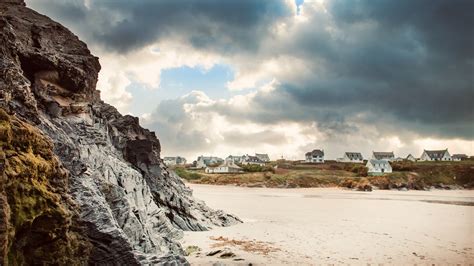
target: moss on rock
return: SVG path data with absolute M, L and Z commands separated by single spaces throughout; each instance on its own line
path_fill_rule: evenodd
M 0 250 L 2 259 L 0 264 L 7 265 L 53 264 L 68 265 L 79 265 L 87 263 L 91 245 L 81 234 L 73 219 L 74 212 L 73 203 L 66 197 L 68 172 L 61 166 L 54 154 L 51 142 L 37 129 L 0 109 L 0 223 Z

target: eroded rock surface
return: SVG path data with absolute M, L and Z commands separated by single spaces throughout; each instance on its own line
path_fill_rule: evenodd
M 177 241 L 182 235 L 182 230 L 206 230 L 213 226 L 226 226 L 239 222 L 238 218 L 209 208 L 204 203 L 194 199 L 191 190 L 187 188 L 178 176 L 166 168 L 160 157 L 160 143 L 153 132 L 141 127 L 137 117 L 123 116 L 113 107 L 100 100 L 99 92 L 95 88 L 100 67 L 98 58 L 91 55 L 86 45 L 67 29 L 45 16 L 25 7 L 23 0 L 0 1 L 0 108 L 11 116 L 35 127 L 51 141 L 54 153 L 67 173 L 67 185 L 59 192 L 61 196 L 70 198 L 76 207 L 77 215 L 72 218 L 78 225 L 76 232 L 91 246 L 87 263 L 133 265 L 137 264 L 173 262 L 181 264 L 186 263 L 183 250 Z M 0 240 L 7 239 L 5 246 L 7 255 L 11 245 L 0 226 Z M 2 261 L 6 264 L 14 262 L 4 257 Z M 9 205 L 0 199 L 0 205 Z

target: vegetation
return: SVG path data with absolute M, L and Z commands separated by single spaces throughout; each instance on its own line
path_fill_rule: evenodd
M 244 170 L 242 171 L 249 172 L 262 172 L 273 171 L 273 167 L 269 166 L 263 166 L 255 164 L 250 164 L 246 165 L 240 165 L 240 167 Z
M 450 162 L 418 162 L 404 161 L 391 163 L 394 172 L 380 176 L 367 176 L 367 169 L 364 164 L 348 163 L 341 163 L 333 161 L 328 161 L 323 164 L 311 164 L 280 160 L 263 167 L 256 165 L 245 168 L 246 172 L 237 174 L 208 174 L 201 172 L 188 171 L 187 175 L 194 174 L 192 179 L 188 177 L 183 178 L 195 183 L 226 185 L 231 184 L 240 186 L 259 187 L 282 187 L 286 188 L 299 187 L 342 187 L 364 191 L 368 191 L 375 187 L 379 189 L 413 189 L 420 190 L 432 187 L 439 188 L 447 188 L 454 185 L 466 188 L 474 188 L 474 161 Z
M 202 251 L 200 250 L 202 249 L 197 246 L 193 245 L 189 246 L 187 246 L 184 251 L 186 256 L 188 256 L 194 253 Z
M 0 246 L 3 260 L 0 264 L 5 265 L 29 265 L 40 262 L 44 264 L 58 264 L 65 265 L 86 262 L 91 245 L 77 232 L 72 230 L 73 222 L 72 218 L 73 214 L 72 203 L 62 194 L 67 188 L 67 171 L 60 166 L 59 162 L 52 152 L 52 144 L 35 128 L 6 113 L 0 108 L 0 221 L 3 230 L 0 230 Z
M 174 169 L 175 173 L 182 178 L 189 181 L 192 180 L 197 180 L 202 178 L 202 175 L 194 171 L 189 171 L 184 168 L 180 167 L 178 167 Z

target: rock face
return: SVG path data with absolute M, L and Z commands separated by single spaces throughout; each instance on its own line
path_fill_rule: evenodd
M 48 162 L 57 172 L 51 171 L 41 174 L 42 185 L 34 189 L 42 188 L 44 193 L 27 193 L 28 197 L 43 204 L 30 206 L 15 195 L 7 197 L 9 184 L 14 183 L 19 186 L 28 186 L 34 177 L 28 175 L 34 172 L 27 167 L 39 167 L 25 162 L 23 166 L 7 173 L 6 167 L 20 155 L 31 153 L 35 148 L 33 143 L 25 150 L 21 150 L 10 142 L 1 140 L 0 182 L 0 232 L 1 264 L 29 263 L 23 259 L 35 253 L 35 261 L 64 264 L 114 264 L 129 265 L 161 263 L 167 262 L 186 263 L 183 250 L 177 241 L 182 235 L 182 230 L 206 230 L 214 226 L 226 226 L 239 222 L 238 218 L 209 208 L 202 202 L 193 199 L 192 194 L 177 175 L 167 169 L 160 157 L 160 143 L 153 132 L 141 127 L 137 117 L 123 116 L 113 107 L 101 101 L 99 92 L 95 88 L 100 67 L 98 59 L 91 55 L 86 45 L 67 29 L 46 17 L 26 8 L 22 0 L 0 1 L 0 114 L 8 120 L 32 131 L 36 137 L 44 142 L 50 152 Z M 36 239 L 42 234 L 51 237 L 42 249 L 31 247 L 24 252 L 25 239 Z M 11 209 L 16 208 L 31 213 L 21 225 L 14 225 L 18 214 Z M 64 211 L 45 221 L 40 219 L 56 208 Z M 44 159 L 42 154 L 33 153 L 35 158 Z M 35 236 L 33 229 L 43 233 Z M 57 200 L 47 200 L 48 195 Z

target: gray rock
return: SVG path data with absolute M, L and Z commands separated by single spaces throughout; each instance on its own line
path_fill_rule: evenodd
M 178 241 L 183 235 L 182 230 L 205 231 L 214 226 L 226 226 L 241 222 L 238 218 L 220 211 L 213 210 L 192 197 L 192 192 L 174 172 L 168 170 L 160 157 L 161 145 L 155 133 L 141 127 L 138 118 L 127 115 L 123 116 L 113 107 L 100 100 L 99 93 L 95 87 L 100 67 L 97 57 L 92 56 L 84 43 L 63 26 L 25 7 L 23 1 L 9 1 L 0 3 L 0 40 L 2 44 L 0 64 L 0 107 L 37 127 L 53 141 L 55 153 L 69 172 L 69 189 L 67 193 L 81 209 L 76 218 L 84 228 L 84 234 L 94 246 L 89 259 L 91 264 L 115 264 L 126 265 L 149 264 L 180 265 L 186 264 L 183 250 Z

